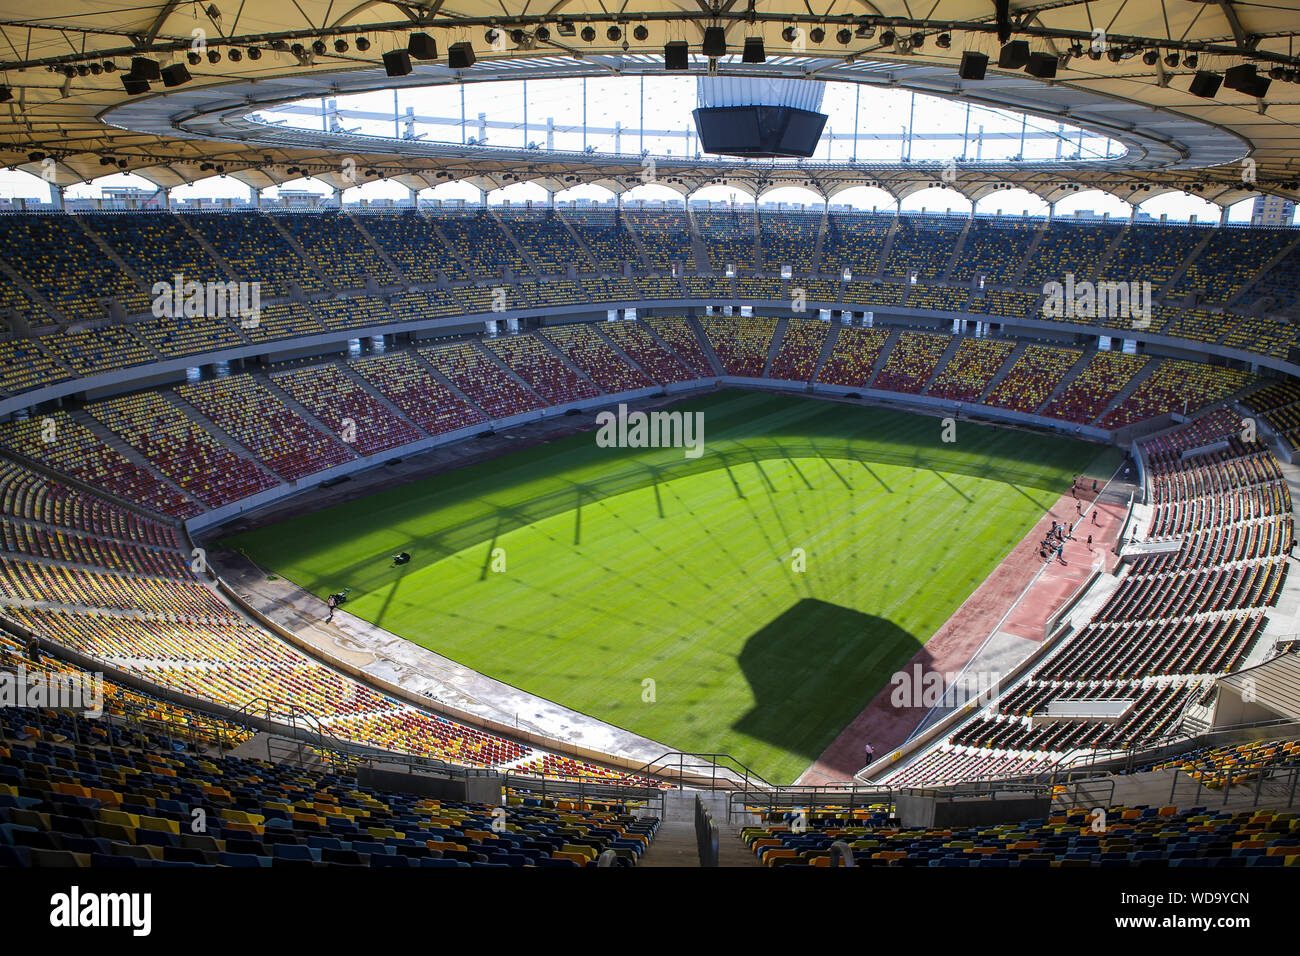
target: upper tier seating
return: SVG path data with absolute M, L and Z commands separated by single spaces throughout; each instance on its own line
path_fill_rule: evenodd
M 695 212 L 694 217 L 698 230 L 708 252 L 711 268 L 718 273 L 724 273 L 728 266 L 733 266 L 737 275 L 752 275 L 757 267 L 755 250 L 756 236 L 756 221 L 752 210 L 747 207 L 724 212 Z
M 502 222 L 540 270 L 542 275 L 566 275 L 568 267 L 572 265 L 580 272 L 591 272 L 593 265 L 582 246 L 576 241 L 562 220 L 553 211 L 548 210 L 539 218 L 533 214 L 513 215 L 507 210 L 502 213 Z
M 583 210 L 563 213 L 595 258 L 598 269 L 603 272 L 618 274 L 626 263 L 630 263 L 639 271 L 642 265 L 640 254 L 628 229 L 622 211 Z
M 762 268 L 770 273 L 779 275 L 783 267 L 789 266 L 793 276 L 809 276 L 812 272 L 813 258 L 821 225 L 820 217 L 804 214 L 773 213 L 760 211 L 758 217 L 760 233 L 760 250 L 762 257 Z
M 368 215 L 358 220 L 410 282 L 420 284 L 435 284 L 440 270 L 452 281 L 470 278 L 462 266 L 447 249 L 437 232 L 436 221 L 418 212 L 408 211 L 393 215 Z
M 152 299 L 106 255 L 82 227 L 78 218 L 60 214 L 25 214 L 0 216 L 0 249 L 5 259 L 15 272 L 71 321 L 103 320 L 109 313 L 99 301 L 104 298 L 120 298 L 128 314 L 141 314 L 150 311 Z
M 253 212 L 236 213 L 206 213 L 193 215 L 186 221 L 230 266 L 241 280 L 261 282 L 261 298 L 265 301 L 290 294 L 290 281 L 309 294 L 327 291 L 327 286 L 321 276 L 296 253 L 269 217 Z M 311 221 L 319 225 L 320 220 L 316 218 Z
M 298 213 L 277 216 L 275 221 L 303 247 L 330 283 L 337 289 L 364 288 L 367 278 L 372 278 L 381 286 L 398 285 L 399 278 L 361 233 L 348 214 L 336 212 L 324 212 L 317 215 Z

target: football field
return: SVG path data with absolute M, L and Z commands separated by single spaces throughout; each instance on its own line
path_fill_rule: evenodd
M 240 535 L 225 543 L 319 596 L 350 586 L 348 611 L 485 674 L 681 750 L 729 753 L 773 783 L 789 783 L 802 772 L 942 624 L 1081 472 L 1109 478 L 1117 453 L 1091 444 L 959 422 L 953 442 L 942 442 L 940 419 L 811 399 L 731 390 L 673 406 L 702 414 L 704 454 L 691 460 L 678 448 L 602 448 L 590 431 Z M 411 564 L 394 568 L 391 555 L 410 551 Z

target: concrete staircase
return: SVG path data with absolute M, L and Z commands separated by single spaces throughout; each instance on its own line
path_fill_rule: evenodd
M 768 349 L 763 372 L 763 377 L 770 378 L 772 367 L 779 350 L 789 324 L 789 318 L 779 318 Z
M 650 848 L 637 864 L 641 867 L 700 867 L 694 822 L 695 802 L 698 795 L 719 830 L 719 867 L 760 867 L 760 863 L 744 844 L 740 837 L 741 826 L 727 822 L 727 793 L 680 790 L 665 793 L 664 817 Z

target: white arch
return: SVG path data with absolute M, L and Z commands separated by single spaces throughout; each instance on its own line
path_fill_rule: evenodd
M 282 191 L 304 191 L 323 196 L 332 195 L 333 189 L 329 184 L 319 179 L 310 177 L 302 177 L 264 188 L 260 194 L 265 198 L 275 200 L 279 198 Z
M 733 202 L 739 205 L 753 205 L 755 195 L 743 186 L 735 184 L 717 184 L 702 186 L 691 193 L 687 199 L 691 202 Z
M 903 199 L 899 209 L 904 212 L 919 211 L 936 212 L 971 213 L 972 203 L 966 196 L 954 189 L 947 187 L 928 187 L 912 193 Z
M 470 183 L 462 181 L 450 181 L 420 190 L 417 194 L 419 201 L 453 201 L 462 200 L 467 203 L 475 205 L 482 203 L 484 194 L 482 190 Z
M 558 191 L 555 195 L 556 203 L 589 200 L 596 203 L 607 203 L 613 201 L 617 195 L 607 187 L 591 183 L 583 183 Z
M 372 177 L 342 191 L 342 203 L 353 203 L 361 201 L 390 200 L 401 202 L 409 199 L 410 191 L 405 185 L 393 181 Z
M 529 201 L 543 206 L 549 203 L 549 193 L 544 187 L 534 182 L 516 182 L 504 187 L 492 190 L 487 193 L 486 201 L 490 205 L 499 205 L 509 201 L 512 205 L 516 204 L 521 205 Z
M 897 200 L 885 189 L 873 186 L 854 186 L 834 194 L 830 201 L 832 206 L 839 205 L 848 205 L 856 209 L 876 209 L 887 212 L 897 210 Z
M 1098 217 L 1109 212 L 1111 218 L 1126 219 L 1131 215 L 1132 205 L 1111 193 L 1097 188 L 1070 194 L 1058 200 L 1055 206 L 1054 218 L 1074 218 L 1077 213 L 1090 213 Z
M 643 183 L 634 187 L 622 195 L 624 204 L 640 201 L 657 203 L 662 202 L 675 205 L 682 204 L 685 198 L 682 191 L 660 183 Z
M 1228 208 L 1228 221 L 1235 223 L 1250 223 L 1252 219 L 1254 209 L 1255 197 L 1243 199 L 1231 204 Z
M 1049 204 L 1039 196 L 1022 188 L 1014 188 L 1007 190 L 999 189 L 984 196 L 975 203 L 975 213 L 983 215 L 1023 216 L 1026 212 L 1029 216 L 1045 217 L 1050 209 Z
M 188 201 L 230 199 L 249 200 L 252 192 L 248 184 L 231 176 L 214 175 L 173 187 L 170 192 L 173 201 Z
M 814 190 L 804 186 L 775 186 L 759 193 L 759 205 L 798 204 L 820 208 L 824 205 L 825 200 L 823 196 Z
M 1137 207 L 1139 215 L 1145 213 L 1159 219 L 1161 215 L 1167 216 L 1170 221 L 1187 222 L 1194 215 L 1198 222 L 1218 223 L 1222 212 L 1222 207 L 1203 198 L 1179 191 L 1169 191 L 1140 201 Z
M 86 199 L 99 199 L 103 197 L 103 189 L 109 187 L 134 187 L 146 191 L 151 195 L 158 190 L 158 185 L 138 175 L 126 171 L 108 174 L 80 183 L 68 186 L 65 191 L 65 200 Z
M 18 199 L 48 203 L 52 201 L 54 185 L 37 176 L 22 170 L 6 168 L 0 171 L 0 199 L 13 201 Z

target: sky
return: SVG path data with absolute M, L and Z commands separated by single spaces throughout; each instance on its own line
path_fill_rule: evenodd
M 690 112 L 698 102 L 695 76 L 657 76 L 491 83 L 358 94 L 329 101 L 317 98 L 254 114 L 263 119 L 314 130 L 334 128 L 349 132 L 450 142 L 481 140 L 492 146 L 520 148 L 532 143 L 557 149 L 663 155 L 695 155 L 698 148 Z M 896 162 L 907 154 L 911 161 L 1038 159 L 1098 159 L 1122 153 L 1124 147 L 1099 135 L 1049 120 L 890 89 L 847 83 L 826 83 L 821 109 L 830 117 L 813 160 Z M 1141 212 L 1176 220 L 1219 221 L 1219 207 L 1187 194 L 1167 194 L 1141 203 Z M 233 177 L 217 176 L 171 190 L 173 200 L 214 199 L 248 200 L 250 188 Z M 1026 191 L 1010 189 L 985 198 L 975 208 L 980 214 L 1047 215 L 1047 204 Z M 1081 192 L 1058 203 L 1056 215 L 1066 217 L 1082 210 L 1128 218 L 1130 205 L 1104 192 Z M 969 212 L 970 202 L 953 190 L 931 189 L 914 194 L 903 202 L 902 211 Z M 49 187 L 41 179 L 16 170 L 0 170 L 0 198 L 48 199 Z M 142 177 L 119 173 L 68 188 L 67 198 L 100 198 L 104 187 L 128 185 L 153 189 Z M 407 188 L 394 182 L 371 182 L 344 192 L 343 202 L 408 199 Z M 836 196 L 834 203 L 892 211 L 895 200 L 882 190 L 859 188 Z M 487 202 L 548 202 L 544 188 L 523 182 L 488 194 Z M 421 192 L 421 198 L 481 202 L 482 193 L 467 184 L 449 183 Z M 786 188 L 765 193 L 761 201 L 822 205 L 821 197 L 809 190 Z M 726 185 L 698 190 L 691 199 L 751 203 L 752 196 Z M 644 185 L 624 195 L 624 200 L 681 202 L 679 194 L 662 186 Z M 613 196 L 601 187 L 581 186 L 556 195 L 557 200 L 609 201 Z M 329 187 L 318 181 L 296 180 L 285 188 L 329 194 Z M 1250 221 L 1250 199 L 1231 207 L 1229 221 Z M 335 107 L 375 114 L 361 117 L 334 116 Z M 278 189 L 263 190 L 264 198 L 275 199 Z M 903 134 L 909 127 L 914 131 L 909 144 Z M 648 119 L 642 131 L 643 102 Z

